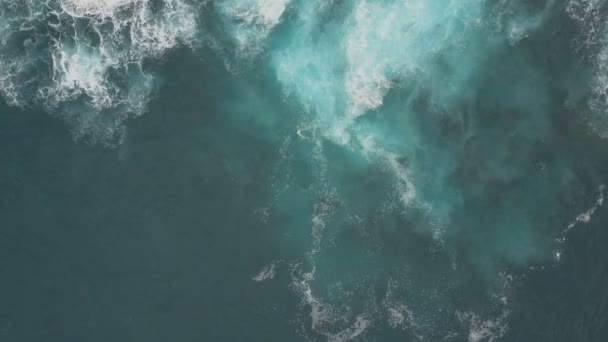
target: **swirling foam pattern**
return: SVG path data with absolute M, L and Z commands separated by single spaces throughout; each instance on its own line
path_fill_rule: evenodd
M 421 270 L 388 267 L 380 262 L 387 248 L 363 247 L 371 256 L 354 252 L 348 242 L 338 243 L 346 227 L 373 226 L 378 219 L 385 228 L 395 223 L 385 217 L 354 218 L 348 214 L 361 212 L 355 208 L 374 208 L 379 212 L 387 211 L 380 201 L 339 194 L 353 186 L 343 175 L 334 175 L 324 167 L 319 172 L 320 187 L 313 214 L 309 271 L 295 272 L 294 285 L 311 309 L 313 330 L 333 342 L 360 338 L 373 326 L 386 319 L 395 329 L 409 330 L 413 339 L 441 340 L 455 323 L 453 312 L 466 309 L 450 304 L 451 287 L 464 285 L 457 264 L 475 262 L 490 283 L 482 320 L 475 313 L 459 312 L 456 319 L 471 329 L 470 340 L 494 339 L 504 335 L 506 312 L 504 297 L 508 287 L 495 263 L 506 258 L 514 263 L 525 262 L 538 255 L 541 244 L 551 244 L 551 237 L 535 235 L 532 220 L 545 216 L 544 209 L 525 215 L 517 214 L 518 209 L 496 203 L 495 212 L 487 213 L 486 234 L 467 230 L 480 226 L 459 215 L 467 212 L 477 218 L 485 208 L 475 201 L 492 184 L 516 184 L 551 189 L 547 184 L 569 174 L 558 163 L 544 176 L 528 178 L 523 171 L 535 151 L 522 150 L 520 155 L 514 154 L 518 141 L 528 141 L 527 148 L 548 137 L 548 95 L 542 85 L 543 79 L 514 46 L 543 22 L 545 9 L 535 10 L 519 4 L 498 3 L 491 7 L 484 1 L 391 1 L 379 2 L 362 0 L 346 4 L 326 1 L 310 1 L 297 4 L 297 24 L 287 28 L 291 40 L 277 43 L 271 50 L 271 63 L 288 98 L 293 98 L 308 115 L 301 125 L 300 136 L 324 151 L 328 141 L 354 151 L 347 159 L 361 156 L 385 166 L 394 179 L 393 186 L 385 184 L 388 194 L 394 191 L 418 230 L 424 230 L 441 245 L 464 242 L 448 236 L 486 236 L 477 242 L 469 240 L 479 253 L 460 257 L 451 254 L 449 246 L 442 252 L 429 252 L 429 268 L 441 268 L 454 275 L 447 281 L 431 276 L 415 277 Z M 501 127 L 478 121 L 491 119 L 483 116 L 507 112 L 526 118 L 526 125 L 504 136 Z M 335 274 L 333 260 L 347 260 L 364 265 Z M 523 219 L 512 227 L 509 239 L 502 235 L 512 223 L 499 215 Z M 511 54 L 511 58 L 498 67 L 492 64 L 496 55 Z M 319 152 L 319 165 L 329 165 L 327 152 Z M 407 299 L 413 293 L 426 293 L 425 300 Z M 493 146 L 478 145 L 492 135 Z M 349 171 L 358 173 L 354 161 Z M 501 95 L 502 91 L 510 94 L 508 101 Z M 406 233 L 394 231 L 395 237 Z
M 288 125 L 281 140 L 270 205 L 262 210 L 262 222 L 285 227 L 277 241 L 305 250 L 296 260 L 279 257 L 251 278 L 256 282 L 285 280 L 301 301 L 296 322 L 301 335 L 311 341 L 368 341 L 375 331 L 386 329 L 398 336 L 423 341 L 455 340 L 496 341 L 507 333 L 513 283 L 530 271 L 531 266 L 553 262 L 568 231 L 590 220 L 603 204 L 604 185 L 589 183 L 568 143 L 581 120 L 599 136 L 607 136 L 608 34 L 605 2 L 590 0 L 557 1 L 483 0 L 232 0 L 191 2 L 187 0 L 0 0 L 0 90 L 5 100 L 13 106 L 38 106 L 68 121 L 76 137 L 112 144 L 125 138 L 125 120 L 143 113 L 159 81 L 152 66 L 169 50 L 183 44 L 203 53 L 214 53 L 244 86 L 226 101 L 252 111 L 249 119 Z M 270 119 L 253 92 L 251 82 L 286 111 Z
M 193 5 L 180 0 L 157 1 L 139 0 L 76 0 L 22 1 L 0 1 L 0 90 L 9 104 L 20 106 L 40 106 L 66 120 L 70 125 L 76 137 L 104 143 L 116 143 L 124 139 L 125 129 L 123 123 L 128 117 L 142 114 L 156 83 L 155 76 L 145 68 L 147 61 L 159 59 L 168 50 L 180 44 L 191 44 L 196 34 L 197 22 L 197 11 Z

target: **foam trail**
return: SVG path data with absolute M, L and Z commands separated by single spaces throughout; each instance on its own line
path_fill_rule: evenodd
M 280 260 L 275 260 L 277 261 L 273 261 L 264 267 L 256 276 L 252 277 L 252 281 L 260 282 L 268 280 L 272 280 L 275 276 L 277 267 Z
M 543 73 L 529 63 L 531 53 L 519 46 L 541 29 L 552 2 L 538 9 L 521 2 L 449 1 L 366 1 L 336 2 L 320 1 L 292 2 L 292 24 L 279 27 L 276 40 L 270 40 L 269 60 L 287 100 L 299 104 L 304 117 L 296 132 L 303 142 L 309 142 L 316 153 L 324 154 L 338 145 L 346 150 L 344 159 L 361 157 L 371 164 L 379 164 L 392 178 L 406 223 L 394 230 L 418 230 L 433 237 L 438 254 L 445 258 L 443 248 L 458 250 L 460 244 L 474 247 L 470 255 L 450 256 L 441 266 L 454 271 L 446 278 L 458 280 L 460 268 L 455 264 L 476 265 L 466 270 L 490 283 L 486 301 L 500 308 L 483 313 L 468 308 L 457 318 L 471 341 L 496 340 L 506 333 L 507 295 L 495 296 L 494 286 L 505 264 L 520 265 L 551 252 L 538 246 L 550 244 L 555 235 L 536 234 L 533 227 L 557 206 L 548 200 L 545 208 L 533 210 L 526 209 L 546 198 L 559 198 L 562 192 L 552 185 L 572 178 L 567 166 L 551 162 L 542 176 L 530 175 L 529 167 L 541 146 L 552 140 L 549 98 Z M 400 291 L 419 293 L 426 285 L 433 288 L 425 303 L 391 302 L 378 311 L 354 305 L 355 300 L 344 299 L 351 311 L 335 304 L 338 300 L 320 290 L 332 285 L 328 278 L 340 283 L 354 293 L 363 293 L 364 285 L 348 283 L 352 275 L 335 276 L 322 265 L 332 251 L 343 258 L 355 257 L 347 247 L 336 247 L 341 225 L 349 227 L 347 235 L 354 235 L 351 222 L 340 221 L 332 225 L 327 216 L 320 215 L 323 202 L 317 200 L 312 216 L 310 248 L 308 254 L 311 271 L 297 273 L 292 284 L 311 311 L 312 329 L 326 337 L 341 336 L 347 339 L 357 317 L 366 317 L 372 327 L 383 314 L 391 326 L 407 326 L 416 337 L 427 335 L 441 339 L 458 330 L 440 319 L 453 323 L 454 313 L 425 315 L 429 307 L 450 308 L 451 284 L 439 280 L 431 285 L 412 280 L 416 285 Z M 326 174 L 316 175 L 319 184 L 340 194 L 343 189 L 334 185 Z M 384 218 L 370 214 L 369 220 L 390 226 L 395 217 Z M 488 199 L 493 189 L 500 189 L 504 197 Z M 383 256 L 383 252 L 366 245 L 370 254 Z M 427 326 L 418 328 L 418 317 L 426 317 Z M 322 165 L 331 172 L 332 163 L 330 158 Z M 489 210 L 485 202 L 501 202 Z M 496 64 L 495 56 L 510 56 Z M 332 209 L 332 215 L 339 216 L 340 209 Z M 365 166 L 360 173 L 368 180 Z M 394 234 L 404 240 L 408 234 Z M 521 195 L 529 191 L 539 195 Z M 340 322 L 339 315 L 349 318 Z
M 602 183 L 597 189 L 598 197 L 594 204 L 587 210 L 583 212 L 576 216 L 574 220 L 570 222 L 566 228 L 562 233 L 561 237 L 556 239 L 558 246 L 554 252 L 554 257 L 556 261 L 560 261 L 562 254 L 562 246 L 566 241 L 568 232 L 574 228 L 580 223 L 584 224 L 588 224 L 591 220 L 593 216 L 598 209 L 603 206 L 604 200 L 604 191 L 605 187 Z
M 596 210 L 603 205 L 604 199 L 604 185 L 600 185 L 598 188 L 599 196 L 597 200 L 593 206 L 585 212 L 582 213 L 577 216 L 574 221 L 571 222 L 568 226 L 566 232 L 571 229 L 575 227 L 579 223 L 589 223 Z

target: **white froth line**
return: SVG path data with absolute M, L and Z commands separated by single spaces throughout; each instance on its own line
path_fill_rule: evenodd
M 604 201 L 604 186 L 602 183 L 598 188 L 599 195 L 596 201 L 593 206 L 586 211 L 578 215 L 573 221 L 569 223 L 566 229 L 562 232 L 562 236 L 556 240 L 559 244 L 563 244 L 566 240 L 566 234 L 578 224 L 581 223 L 586 224 L 590 222 L 593 216 L 598 209 L 598 208 L 602 206 Z M 554 253 L 554 257 L 556 261 L 560 261 L 562 253 L 561 249 L 559 246 Z
M 252 277 L 252 281 L 260 282 L 273 279 L 276 273 L 276 270 L 278 261 L 274 261 L 264 267 L 256 276 Z
M 603 205 L 604 197 L 603 193 L 604 189 L 604 185 L 603 184 L 598 187 L 599 196 L 595 203 L 591 208 L 584 212 L 578 215 L 575 220 L 570 223 L 564 233 L 573 228 L 579 223 L 589 223 L 596 210 Z

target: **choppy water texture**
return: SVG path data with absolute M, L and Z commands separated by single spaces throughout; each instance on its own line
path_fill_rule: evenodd
M 608 261 L 604 203 L 608 149 L 608 3 L 598 0 L 347 0 L 0 0 L 0 275 L 0 341 L 608 341 Z

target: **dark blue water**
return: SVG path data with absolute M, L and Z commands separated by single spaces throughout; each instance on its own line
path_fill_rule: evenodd
M 0 0 L 0 341 L 603 341 L 608 339 L 608 302 L 604 186 L 608 169 L 606 81 L 608 75 L 606 5 L 600 1 L 329 1 L 267 0 L 219 1 L 75 0 L 36 2 Z

